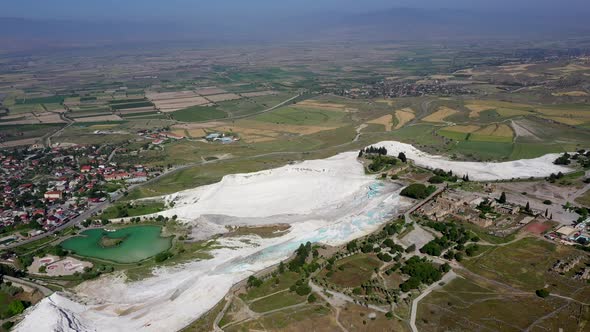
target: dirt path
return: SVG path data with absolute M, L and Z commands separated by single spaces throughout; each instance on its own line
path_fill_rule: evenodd
M 36 283 L 29 281 L 5 275 L 3 278 L 14 283 L 21 284 L 34 288 L 40 291 L 44 296 L 48 296 L 52 294 L 53 294 L 54 291 L 46 287 Z
M 347 332 L 349 331 L 343 326 L 339 320 L 340 312 L 340 307 L 343 303 L 336 298 L 326 296 L 322 288 L 316 285 L 312 282 L 310 280 L 309 284 L 313 291 L 317 294 L 334 308 L 335 312 L 335 321 L 342 331 Z
M 264 296 L 257 298 L 251 300 L 246 302 L 246 303 L 250 304 L 257 301 L 270 297 L 274 295 L 289 291 L 289 289 L 287 288 Z
M 349 296 L 339 292 L 331 290 L 326 290 L 325 291 L 333 296 L 333 301 L 340 301 L 341 304 L 345 302 L 356 304 L 353 298 L 349 297 Z M 387 313 L 389 311 L 381 307 L 375 305 L 369 304 L 368 307 L 369 308 L 376 311 L 383 313 Z M 310 280 L 309 283 L 310 287 L 316 291 L 316 292 L 320 292 L 320 293 L 324 291 L 324 289 L 320 287 L 315 284 Z

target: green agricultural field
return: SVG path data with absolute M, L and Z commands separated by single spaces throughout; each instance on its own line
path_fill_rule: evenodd
M 308 108 L 296 107 L 298 108 L 288 107 L 282 107 L 282 108 L 266 113 L 254 117 L 255 120 L 260 121 L 280 124 L 301 125 L 308 125 L 323 126 L 338 125 L 345 122 L 346 113 L 334 111 L 319 110 Z
M 144 98 L 135 98 L 131 99 L 123 99 L 111 100 L 107 102 L 112 105 L 119 104 L 139 103 L 142 103 L 148 101 Z M 93 100 L 93 99 L 87 99 L 86 101 Z M 94 97 L 94 100 L 97 100 L 96 99 L 96 97 Z
M 58 124 L 35 124 L 33 125 L 0 125 L 0 132 L 6 135 L 5 140 L 17 140 L 30 138 L 39 137 L 57 130 L 64 125 Z
M 513 148 L 513 144 L 511 143 L 482 142 L 472 141 L 462 141 L 453 147 L 452 151 L 478 160 L 503 160 L 508 159 L 512 152 Z
M 41 112 L 45 111 L 41 104 L 19 104 L 17 105 L 9 106 L 10 114 L 17 114 L 35 112 Z
M 509 137 L 495 136 L 487 135 L 483 135 L 475 133 L 472 133 L 468 138 L 469 141 L 480 142 L 504 143 L 511 143 L 513 138 Z
M 418 145 L 418 147 L 422 145 L 439 146 L 443 144 L 443 140 L 439 137 L 434 134 L 435 126 L 431 125 L 423 124 L 418 125 L 407 126 L 395 131 L 391 133 L 392 138 L 405 142 Z
M 110 107 L 114 110 L 128 109 L 139 108 L 148 107 L 152 107 L 155 105 L 151 102 L 149 101 L 140 101 L 138 102 L 134 102 L 118 104 L 111 104 Z
M 168 118 L 165 114 L 153 113 L 141 113 L 127 116 L 123 116 L 124 119 L 129 120 L 153 119 L 156 120 L 167 120 Z
M 536 143 L 515 143 L 510 158 L 514 160 L 535 158 L 549 153 L 558 153 L 566 151 L 561 144 L 554 144 L 546 143 L 548 144 Z
M 468 133 L 464 133 L 446 130 L 439 130 L 437 133 L 440 135 L 445 137 L 451 139 L 458 141 L 463 141 L 467 139 Z
M 129 118 L 144 117 L 148 116 L 163 115 L 158 113 L 154 110 L 155 111 L 149 111 L 137 113 L 129 113 L 121 114 L 121 117 L 124 118 Z
M 20 98 L 16 99 L 16 104 L 22 105 L 25 104 L 35 104 L 54 103 L 59 104 L 63 103 L 66 97 L 64 96 L 48 96 L 48 97 L 26 98 Z
M 227 113 L 231 117 L 241 117 L 256 113 L 270 108 L 294 96 L 296 94 L 281 93 L 277 94 L 257 97 L 243 98 L 235 100 L 226 101 L 217 103 L 217 108 Z
M 215 106 L 207 107 L 209 106 L 193 106 L 191 107 L 176 111 L 171 114 L 174 119 L 178 121 L 187 122 L 196 122 L 222 119 L 227 117 L 227 113 Z
M 96 218 L 105 218 L 109 219 L 118 218 L 131 217 L 145 215 L 155 213 L 164 210 L 164 203 L 158 202 L 147 202 L 143 203 L 138 203 L 130 204 L 118 203 L 108 208 L 100 215 Z

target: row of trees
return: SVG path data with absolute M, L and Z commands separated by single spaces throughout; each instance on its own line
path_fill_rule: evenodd
M 433 171 L 434 175 L 427 181 L 430 183 L 434 184 L 438 184 L 446 182 L 455 182 L 459 181 L 457 176 L 453 174 L 452 170 L 451 170 L 447 172 L 441 169 L 436 169 Z

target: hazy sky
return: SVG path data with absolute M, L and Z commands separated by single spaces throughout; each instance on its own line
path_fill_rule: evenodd
M 245 16 L 262 18 L 271 15 L 275 17 L 297 16 L 309 13 L 359 13 L 397 7 L 444 8 L 509 10 L 547 11 L 590 11 L 590 0 L 443 0 L 3 0 L 0 16 L 9 17 L 74 19 L 120 19 L 141 20 L 148 19 L 169 20 L 178 19 L 183 20 L 200 19 L 204 20 Z

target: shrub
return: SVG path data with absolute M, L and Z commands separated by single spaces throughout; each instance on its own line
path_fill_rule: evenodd
M 542 288 L 544 289 L 539 289 L 535 291 L 536 295 L 542 298 L 545 298 L 549 296 L 550 294 L 550 292 L 546 289 Z
M 435 175 L 428 179 L 428 182 L 434 184 L 439 184 L 444 182 L 446 180 L 441 176 Z
M 155 262 L 159 263 L 164 261 L 172 257 L 172 253 L 171 253 L 167 251 L 157 254 L 154 258 L 155 260 Z
M 377 256 L 379 259 L 385 262 L 389 262 L 392 261 L 393 257 L 386 253 L 379 253 Z
M 296 294 L 302 296 L 309 295 L 307 294 L 311 293 L 311 287 L 306 284 L 304 284 L 297 286 L 295 289 Z
M 259 279 L 254 276 L 250 276 L 247 281 L 248 288 L 249 287 L 260 287 L 263 283 L 263 281 Z
M 15 315 L 21 314 L 25 309 L 25 306 L 23 302 L 19 300 L 15 300 L 11 302 L 10 302 L 7 309 L 7 314 L 11 317 Z
M 473 244 L 466 247 L 465 252 L 467 255 L 468 256 L 474 256 L 477 251 L 479 248 L 479 246 L 474 244 Z
M 2 328 L 5 330 L 9 330 L 14 326 L 14 322 L 10 321 L 7 321 L 2 324 Z
M 426 198 L 434 192 L 436 191 L 436 187 L 431 185 L 427 187 L 423 184 L 416 183 L 408 186 L 402 190 L 400 194 L 404 196 L 416 199 L 424 199 Z

